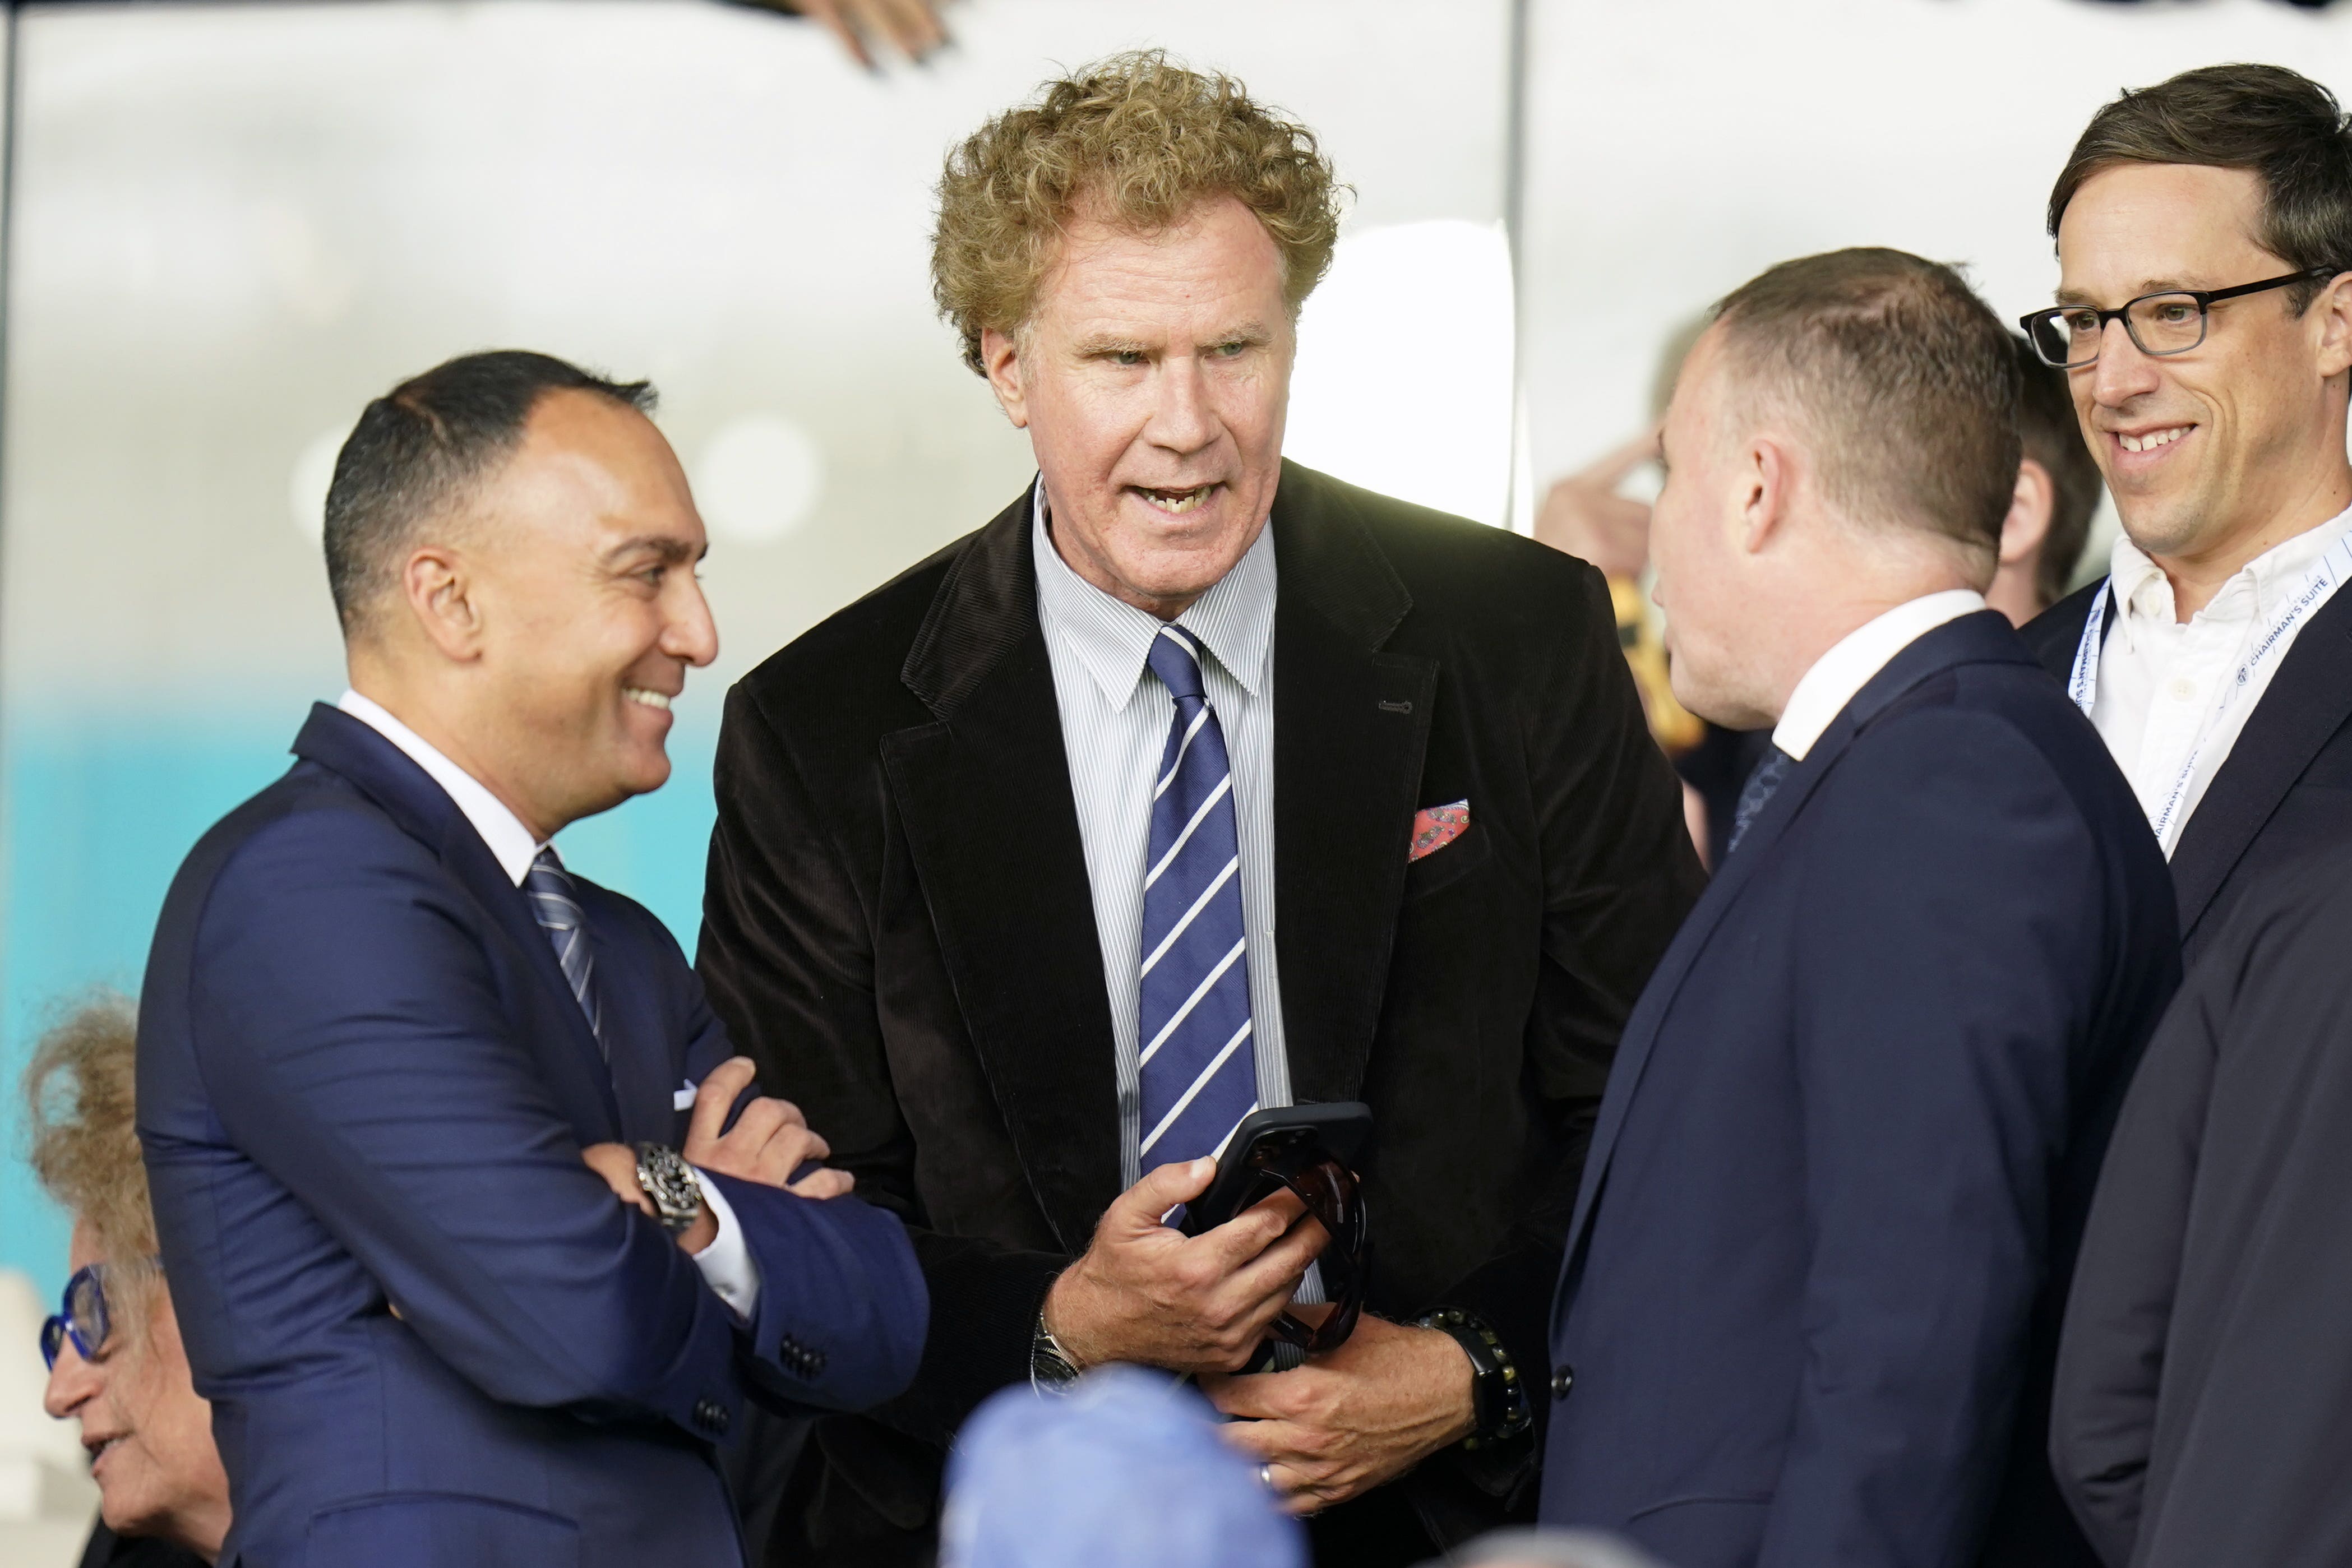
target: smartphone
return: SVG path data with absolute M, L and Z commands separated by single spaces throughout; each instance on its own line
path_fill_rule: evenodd
M 1281 1188 L 1281 1184 L 1263 1168 L 1271 1159 L 1311 1145 L 1354 1171 L 1373 1133 L 1371 1111 L 1361 1102 L 1298 1104 L 1261 1110 L 1244 1119 L 1229 1141 L 1209 1190 L 1188 1205 L 1181 1227 L 1184 1234 L 1194 1237 L 1228 1221 Z

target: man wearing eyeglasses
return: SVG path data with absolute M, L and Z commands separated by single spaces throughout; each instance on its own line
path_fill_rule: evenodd
M 2352 350 L 2352 153 L 2336 103 L 2325 89 L 2284 68 L 2235 65 L 2195 70 L 2118 99 L 2095 114 L 2054 186 L 2048 213 L 2062 267 L 2058 302 L 2023 322 L 2042 359 L 2067 370 L 2078 413 L 2122 519 L 2109 576 L 2033 622 L 2027 639 L 2096 725 L 2147 811 L 2174 871 L 2186 955 L 2193 959 L 2244 891 L 2351 833 L 2352 598 L 2335 591 L 2352 569 L 2352 465 L 2347 461 L 2347 390 Z
M 2027 319 L 2043 357 L 2065 364 L 2086 434 L 2116 497 L 2124 528 L 2106 582 L 2056 607 L 2027 631 L 2107 739 L 2168 852 L 2191 970 L 2182 996 L 2149 1043 L 2118 1120 L 2084 1235 L 2053 1379 L 2051 1453 L 2060 1489 L 2107 1568 L 2201 1568 L 2212 1563 L 2343 1563 L 2352 1552 L 2352 1504 L 2343 1482 L 2352 1275 L 2344 1266 L 2345 890 L 2352 880 L 2352 472 L 2346 448 L 2352 314 L 2352 128 L 2328 91 L 2289 70 L 2243 64 L 2193 71 L 2109 104 L 2094 118 L 2056 184 L 2049 209 L 2063 270 L 2059 307 Z

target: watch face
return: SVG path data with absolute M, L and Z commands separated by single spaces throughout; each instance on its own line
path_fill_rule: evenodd
M 644 1144 L 637 1146 L 639 1181 L 667 1228 L 674 1231 L 686 1228 L 698 1213 L 704 1202 L 699 1183 L 694 1172 L 676 1152 L 659 1145 Z

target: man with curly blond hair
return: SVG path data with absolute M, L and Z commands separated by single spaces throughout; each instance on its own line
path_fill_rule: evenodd
M 1547 1392 L 1546 1309 L 1594 1110 L 1625 1013 L 1699 885 L 1675 782 L 1646 734 L 1598 574 L 1531 541 L 1360 491 L 1280 457 L 1298 308 L 1329 266 L 1339 222 L 1333 171 L 1313 135 L 1232 81 L 1149 53 L 1118 57 L 1051 82 L 949 154 L 934 240 L 933 287 L 968 361 L 1031 443 L 1040 475 L 998 517 L 798 639 L 732 691 L 721 740 L 701 971 L 734 1037 L 826 1127 L 836 1161 L 909 1223 L 935 1307 L 916 1385 L 874 1417 L 820 1421 L 786 1500 L 770 1562 L 867 1564 L 927 1561 L 946 1445 L 977 1404 L 1008 1384 L 1051 1392 L 1090 1365 L 1133 1362 L 1197 1377 L 1268 1488 L 1311 1524 L 1320 1562 L 1412 1563 L 1523 1507 Z M 1377 1243 L 1369 1265 L 1284 1194 L 1192 1238 L 1162 1220 L 1203 1194 L 1236 1126 L 1254 1109 L 1353 1100 L 1370 1104 L 1378 1132 L 1362 1176 Z M 1412 355 L 1445 353 L 1442 338 L 1400 330 Z

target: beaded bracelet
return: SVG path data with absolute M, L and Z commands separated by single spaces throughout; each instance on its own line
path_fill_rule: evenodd
M 1436 1308 L 1416 1320 L 1416 1326 L 1444 1332 L 1459 1344 L 1473 1365 L 1475 1432 L 1462 1442 L 1465 1448 L 1474 1450 L 1519 1437 L 1532 1426 L 1532 1410 L 1516 1364 L 1500 1340 L 1483 1320 L 1458 1308 Z

